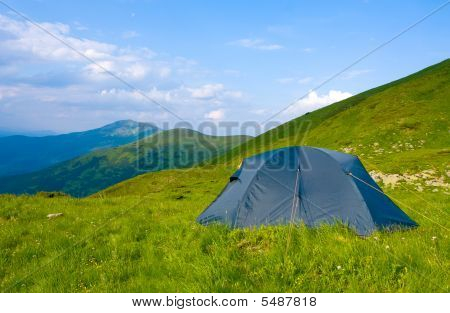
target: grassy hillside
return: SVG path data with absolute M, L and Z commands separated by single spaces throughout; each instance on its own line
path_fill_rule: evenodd
M 444 169 L 448 159 L 450 144 L 449 128 L 450 106 L 450 59 L 407 77 L 367 91 L 308 114 L 306 114 L 237 147 L 217 160 L 217 163 L 238 164 L 243 157 L 274 148 L 300 144 L 330 148 L 355 154 L 368 162 L 380 165 L 383 169 L 395 171 L 418 170 L 432 166 Z M 397 162 L 405 157 L 408 162 Z
M 40 191 L 61 191 L 77 197 L 89 195 L 114 184 L 142 173 L 174 168 L 183 168 L 190 167 L 201 162 L 219 155 L 229 149 L 244 142 L 251 137 L 243 136 L 208 136 L 189 129 L 173 129 L 175 130 L 164 131 L 129 144 L 113 148 L 98 150 L 40 171 L 28 174 L 10 177 L 6 180 L 0 182 L 0 193 L 34 193 Z
M 59 135 L 39 137 L 19 136 L 11 136 L 0 138 L 0 177 L 27 173 L 39 170 L 63 161 L 71 159 L 94 150 L 102 148 L 114 147 L 136 141 L 141 136 L 149 135 L 158 131 L 157 127 L 148 123 L 140 123 L 129 120 L 123 120 L 105 126 L 100 128 L 87 131 Z
M 145 174 L 120 183 L 88 198 L 53 197 L 43 194 L 32 197 L 0 196 L 0 218 L 0 288 L 4 291 L 69 291 L 92 292 L 100 291 L 164 292 L 256 292 L 356 292 L 446 292 L 450 291 L 449 192 L 449 137 L 450 61 L 448 60 L 406 78 L 374 89 L 301 117 L 235 148 L 207 166 Z M 420 225 L 417 229 L 392 233 L 379 232 L 363 239 L 340 225 L 309 229 L 304 226 L 233 230 L 218 226 L 204 227 L 195 223 L 195 218 L 219 193 L 242 158 L 256 152 L 292 144 L 305 144 L 352 152 L 358 155 L 389 196 Z M 48 220 L 46 213 L 64 212 L 64 217 Z

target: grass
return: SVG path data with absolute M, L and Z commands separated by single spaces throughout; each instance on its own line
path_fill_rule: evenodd
M 408 209 L 403 209 L 421 225 L 415 230 L 390 233 L 380 232 L 365 238 L 359 237 L 352 231 L 342 226 L 325 226 L 312 230 L 303 226 L 234 230 L 219 226 L 204 227 L 195 223 L 195 218 L 213 199 L 224 183 L 216 171 L 210 172 L 206 179 L 198 169 L 179 171 L 177 180 L 169 170 L 152 175 L 156 186 L 165 186 L 163 191 L 158 190 L 143 197 L 136 194 L 107 196 L 108 191 L 95 197 L 80 199 L 68 197 L 1 196 L 0 225 L 0 288 L 7 292 L 263 292 L 449 292 L 449 246 L 448 231 Z M 424 201 L 401 189 L 394 189 L 391 195 L 449 228 L 447 198 L 441 193 L 429 193 Z M 48 220 L 46 214 L 64 211 L 64 217 Z

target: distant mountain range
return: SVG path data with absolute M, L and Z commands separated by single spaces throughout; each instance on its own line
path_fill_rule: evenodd
M 157 127 L 149 123 L 140 123 L 130 120 L 123 120 L 105 126 L 100 128 L 87 131 L 51 136 L 37 137 L 19 136 L 19 135 L 0 138 L 0 177 L 28 173 L 42 169 L 98 149 L 118 146 L 132 142 L 143 136 L 150 135 L 158 131 Z
M 124 180 L 145 172 L 152 172 L 166 169 L 191 167 L 202 162 L 218 156 L 235 146 L 239 145 L 251 138 L 247 136 L 210 136 L 188 129 L 175 129 L 166 131 L 162 131 L 132 143 L 112 148 L 100 149 L 42 170 L 27 174 L 9 177 L 4 180 L 0 180 L 0 193 L 34 193 L 40 191 L 61 191 L 76 196 L 86 196 Z M 108 129 L 115 129 L 111 125 Z
M 0 128 L 0 137 L 15 136 L 17 135 L 22 136 L 36 137 L 51 136 L 57 135 L 57 133 L 49 130 L 36 131 L 28 130 L 19 130 L 4 128 Z

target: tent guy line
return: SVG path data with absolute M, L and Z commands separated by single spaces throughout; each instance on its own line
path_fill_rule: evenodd
M 413 209 L 409 206 L 397 199 L 391 196 L 389 197 L 398 202 L 402 204 L 402 205 L 406 207 L 410 210 L 418 214 L 444 229 L 444 230 L 449 231 L 449 229 L 437 222 L 423 214 Z M 367 182 L 361 179 L 349 172 L 348 175 L 351 176 L 356 179 L 367 185 L 377 191 L 387 196 L 384 192 L 367 183 Z
M 438 210 L 445 215 L 449 216 L 450 218 L 450 214 L 443 210 L 438 209 L 434 204 L 420 196 L 414 191 L 405 186 L 405 184 L 399 184 L 400 187 L 409 192 L 409 194 L 410 194 L 423 201 L 429 205 L 437 210 Z M 366 163 L 371 167 L 379 172 L 383 172 L 382 171 L 378 166 L 377 167 L 374 163 L 370 162 L 366 159 L 364 159 L 364 163 Z M 403 203 L 401 204 L 404 205 L 409 208 L 411 208 L 409 206 Z M 398 201 L 400 204 L 400 201 L 399 200 L 395 200 Z M 419 214 L 421 213 L 415 212 Z M 430 219 L 426 217 L 426 218 L 430 220 Z M 414 211 L 413 209 L 410 210 Z

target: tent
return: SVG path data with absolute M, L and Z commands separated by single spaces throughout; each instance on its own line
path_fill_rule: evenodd
M 378 229 L 390 229 L 400 227 L 414 227 L 418 225 L 397 206 L 383 192 L 367 172 L 357 156 L 320 148 L 301 146 L 292 146 L 262 153 L 245 159 L 238 170 L 231 176 L 228 184 L 217 198 L 197 219 L 200 224 L 222 223 L 234 227 L 245 227 L 297 223 L 303 222 L 307 226 L 313 227 L 325 223 L 329 224 L 340 222 L 352 228 L 360 235 L 367 235 Z

